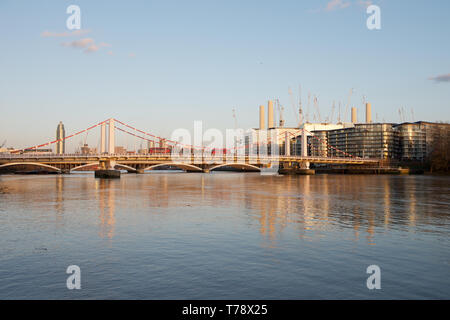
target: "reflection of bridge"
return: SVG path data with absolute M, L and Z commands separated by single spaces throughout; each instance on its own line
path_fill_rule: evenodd
M 4 155 L 0 155 L 0 168 L 26 165 L 45 168 L 53 171 L 66 173 L 79 170 L 93 170 L 111 168 L 126 170 L 129 172 L 142 173 L 148 170 L 152 170 L 162 166 L 170 166 L 192 172 L 208 172 L 225 166 L 240 169 L 254 171 L 259 171 L 265 168 L 270 168 L 279 165 L 282 167 L 297 167 L 301 168 L 305 163 L 328 164 L 369 165 L 379 165 L 379 160 L 373 159 L 351 158 L 312 157 L 292 156 L 230 156 L 226 155 L 222 156 L 206 156 L 202 155 L 182 156 L 178 156 L 174 157 L 169 154 L 137 155 L 81 155 L 77 154 L 51 155 L 27 154 L 8 154 Z

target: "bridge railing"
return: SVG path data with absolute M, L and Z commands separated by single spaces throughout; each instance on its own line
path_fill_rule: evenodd
M 126 158 L 125 161 L 152 160 L 150 159 L 160 160 L 164 157 L 164 161 L 181 162 L 207 162 L 211 163 L 238 162 L 250 162 L 255 163 L 285 161 L 308 161 L 312 162 L 319 161 L 343 162 L 342 161 L 358 163 L 373 163 L 378 162 L 382 159 L 358 158 L 328 157 L 306 156 L 290 156 L 276 155 L 272 156 L 246 155 L 219 155 L 207 156 L 201 155 L 173 156 L 167 153 L 145 154 L 61 154 L 50 154 L 26 153 L 24 154 L 0 154 L 0 160 L 13 160 L 18 159 L 22 160 L 33 159 L 37 160 L 42 158 L 49 159 L 67 159 L 86 160 L 93 159 L 95 160 L 113 158 Z

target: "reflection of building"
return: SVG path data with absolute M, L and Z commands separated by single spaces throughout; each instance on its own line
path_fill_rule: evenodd
M 57 127 L 56 136 L 56 140 L 62 140 L 57 142 L 56 143 L 56 153 L 59 154 L 64 154 L 65 152 L 65 129 L 63 124 L 60 120 L 60 122 Z
M 114 235 L 115 225 L 115 190 L 112 186 L 113 182 L 103 179 L 99 179 L 98 186 L 100 190 L 100 197 L 99 201 L 100 209 L 100 217 L 99 215 L 100 223 L 100 229 L 99 233 L 101 238 L 105 238 L 112 239 Z

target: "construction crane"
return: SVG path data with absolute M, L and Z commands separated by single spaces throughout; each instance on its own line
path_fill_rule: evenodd
M 306 118 L 306 122 L 309 123 L 309 119 L 310 105 L 310 101 L 311 95 L 309 91 L 308 94 L 308 98 L 307 109 Z
M 280 103 L 278 99 L 276 99 L 276 102 L 279 114 L 279 127 L 284 127 L 285 119 L 284 121 L 283 114 L 284 108 Z
M 7 140 L 5 140 L 0 146 L 0 148 L 3 148 L 6 144 Z
M 318 99 L 317 96 L 314 96 L 314 106 L 317 112 L 317 120 L 320 124 L 321 120 L 321 117 L 318 103 Z
M 339 101 L 339 105 L 337 123 L 341 123 L 341 101 Z
M 345 111 L 344 118 L 344 122 L 345 120 L 346 118 L 347 120 L 348 110 L 350 105 L 351 99 L 351 97 L 354 91 L 354 88 L 351 88 L 349 93 L 348 100 Z
M 334 114 L 335 110 L 335 102 L 333 99 L 332 109 L 331 114 L 330 123 L 333 123 Z
M 299 84 L 299 127 L 300 127 L 304 120 L 303 118 L 303 114 L 301 94 L 301 87 Z
M 298 116 L 299 116 L 296 109 L 295 105 L 295 101 L 293 95 L 293 93 L 290 87 L 288 87 L 288 91 L 290 98 L 291 103 L 294 114 L 294 116 L 297 120 L 298 123 L 299 121 Z M 281 117 L 280 119 L 280 124 L 281 122 Z
M 232 114 L 234 121 L 234 128 L 237 129 L 237 123 L 236 110 L 234 107 L 232 110 Z

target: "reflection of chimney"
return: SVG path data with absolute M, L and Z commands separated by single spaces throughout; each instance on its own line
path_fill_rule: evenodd
M 264 107 L 262 104 L 259 108 L 259 129 L 261 130 L 265 129 L 265 125 L 264 112 Z
M 371 113 L 371 103 L 366 103 L 366 123 L 370 123 L 372 122 Z
M 357 123 L 357 109 L 354 107 L 352 107 L 352 118 L 351 122 L 353 123 Z
M 268 127 L 267 129 L 273 128 L 274 126 L 274 114 L 273 103 L 270 99 L 268 102 Z

